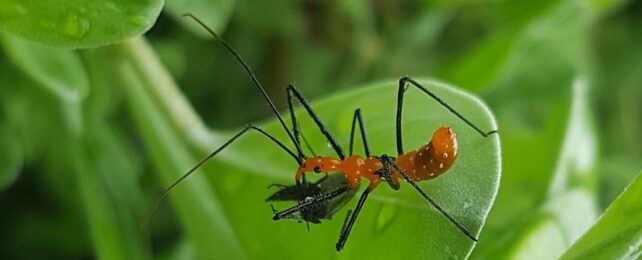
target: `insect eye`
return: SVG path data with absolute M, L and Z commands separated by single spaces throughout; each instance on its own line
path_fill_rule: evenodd
M 320 166 L 316 166 L 313 170 L 315 171 L 313 172 L 320 173 L 321 171 L 321 167 Z

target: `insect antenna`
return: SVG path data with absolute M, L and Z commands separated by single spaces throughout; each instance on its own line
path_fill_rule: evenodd
M 254 72 L 238 53 L 221 37 L 203 22 L 192 14 L 191 13 L 187 13 L 182 15 L 184 17 L 188 17 L 194 20 L 206 30 L 217 40 L 221 42 L 224 46 L 237 60 L 248 74 L 254 85 L 258 88 L 260 92 L 267 102 L 269 106 L 277 117 L 280 123 L 283 127 L 294 144 L 299 155 L 302 155 L 303 153 L 299 143 L 286 125 L 283 118 L 279 112 L 271 99 L 256 77 Z M 298 158 L 299 164 L 303 164 L 303 158 Z
M 152 209 L 150 210 L 141 223 L 140 227 L 141 231 L 147 224 L 160 205 L 162 201 L 173 188 L 181 182 L 188 177 L 199 168 L 208 161 L 214 157 L 232 143 L 250 130 L 255 130 L 262 134 L 268 138 L 276 144 L 286 152 L 293 158 L 298 162 L 300 158 L 295 155 L 294 152 L 287 148 L 284 144 L 261 128 L 250 124 L 236 134 L 225 143 L 200 161 L 187 172 L 174 182 L 168 187 L 164 190 L 156 201 Z

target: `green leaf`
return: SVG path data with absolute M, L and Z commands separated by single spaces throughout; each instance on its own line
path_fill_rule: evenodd
M 95 47 L 121 41 L 127 38 L 139 35 L 148 30 L 155 22 L 163 5 L 163 0 L 118 0 L 112 1 L 90 0 L 59 0 L 49 1 L 25 0 L 0 0 L 0 30 L 9 32 L 22 37 L 45 44 L 63 47 L 80 48 Z
M 261 135 L 254 133 L 242 138 L 218 158 L 227 164 L 211 163 L 206 166 L 213 184 L 220 193 L 221 201 L 235 231 L 250 257 L 257 258 L 271 257 L 328 259 L 333 257 L 346 258 L 465 258 L 475 245 L 443 217 L 433 209 L 410 186 L 405 185 L 397 192 L 384 185 L 374 191 L 364 207 L 344 250 L 337 255 L 334 248 L 347 208 L 354 208 L 356 198 L 330 220 L 321 225 L 312 225 L 309 233 L 304 225 L 288 221 L 272 222 L 272 211 L 264 199 L 274 192 L 265 188 L 272 183 L 292 185 L 297 164 L 287 154 Z M 460 153 L 456 162 L 448 173 L 432 181 L 421 182 L 420 186 L 424 189 L 451 214 L 474 234 L 478 234 L 491 207 L 498 188 L 500 173 L 500 155 L 499 136 L 494 134 L 485 139 L 429 97 L 412 88 L 408 92 L 404 109 L 403 132 L 404 144 L 409 151 L 427 143 L 436 127 L 447 125 L 453 127 L 458 136 Z M 353 112 L 359 106 L 363 111 L 372 153 L 395 155 L 395 120 L 397 81 L 388 81 L 357 88 L 311 103 L 320 117 L 346 150 Z M 453 87 L 433 80 L 419 81 L 484 130 L 496 129 L 495 121 L 487 107 L 476 98 Z M 301 130 L 318 155 L 336 156 L 306 114 L 299 109 L 296 113 L 301 121 Z M 264 126 L 266 130 L 282 140 L 287 140 L 284 130 L 274 120 Z M 359 154 L 364 154 L 360 144 L 355 151 Z M 283 209 L 289 204 L 276 204 L 276 208 Z M 318 177 L 310 173 L 310 178 Z M 188 183 L 196 181 L 189 178 Z
M 641 171 L 635 179 L 609 207 L 602 215 L 595 225 L 578 240 L 562 257 L 562 259 L 586 259 L 587 257 L 599 259 L 639 259 L 642 255 L 642 173 Z
M 233 0 L 192 0 L 190 1 L 168 1 L 166 5 L 166 10 L 181 24 L 192 32 L 202 37 L 207 38 L 212 37 L 203 28 L 191 19 L 187 19 L 181 16 L 186 13 L 190 13 L 197 17 L 216 32 L 222 34 L 228 22 L 229 18 L 232 13 L 235 1 Z
M 0 150 L 0 191 L 12 185 L 15 180 L 21 171 L 24 156 L 23 145 L 19 136 L 15 128 L 4 124 L 0 124 L 0 147 L 3 147 Z

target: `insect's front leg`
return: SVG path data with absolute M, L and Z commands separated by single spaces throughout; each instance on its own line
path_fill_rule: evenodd
M 293 214 L 297 212 L 303 211 L 309 208 L 314 207 L 319 204 L 334 198 L 350 190 L 346 185 L 340 188 L 326 193 L 316 195 L 309 199 L 301 202 L 295 206 L 289 208 L 285 210 L 275 213 L 272 220 L 278 220 L 287 218 Z

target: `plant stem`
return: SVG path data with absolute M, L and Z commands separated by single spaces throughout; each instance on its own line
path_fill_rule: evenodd
M 177 133 L 176 124 L 183 126 L 182 131 L 188 131 L 186 127 L 194 124 L 202 131 L 206 130 L 179 93 L 173 93 L 176 89 L 166 82 L 174 82 L 169 78 L 162 79 L 163 84 L 157 84 L 151 81 L 152 70 L 148 70 L 144 73 L 140 73 L 142 67 L 154 67 L 154 65 L 145 66 L 137 56 L 132 56 L 132 51 L 144 49 L 149 51 L 143 39 L 138 38 L 114 47 L 122 51 L 124 63 L 116 64 L 116 76 L 121 80 L 127 102 L 137 128 L 162 182 L 167 185 L 175 181 L 188 169 L 193 165 L 194 161 L 189 151 Z M 170 197 L 185 230 L 187 237 L 193 242 L 198 258 L 231 259 L 240 259 L 245 258 L 245 254 L 233 230 L 215 193 L 207 183 L 204 175 L 197 172 L 170 193 Z M 164 88 L 155 88 L 154 85 L 164 85 Z M 173 108 L 165 112 L 161 107 Z M 156 102 L 154 95 L 158 95 L 160 101 Z M 153 57 L 148 52 L 146 57 Z
M 152 94 L 166 114 L 172 124 L 190 145 L 205 151 L 210 150 L 217 142 L 217 135 L 208 129 L 185 97 L 168 71 L 164 66 L 149 44 L 142 37 L 137 37 L 120 45 L 120 48 L 128 58 L 137 74 L 145 84 L 143 84 L 147 92 Z

